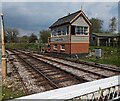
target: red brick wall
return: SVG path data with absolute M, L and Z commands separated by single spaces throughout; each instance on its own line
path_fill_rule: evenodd
M 71 54 L 74 53 L 88 53 L 89 49 L 89 43 L 71 43 Z
M 89 43 L 71 43 L 71 54 L 73 54 L 78 53 L 76 54 L 83 53 L 88 53 L 89 49 Z M 51 52 L 58 52 L 59 53 L 60 52 L 70 54 L 70 43 L 64 43 L 65 44 L 65 51 L 61 51 L 60 49 L 60 45 L 63 44 L 63 43 L 51 43 Z M 55 50 L 53 49 L 54 45 L 55 44 L 57 44 L 57 50 Z

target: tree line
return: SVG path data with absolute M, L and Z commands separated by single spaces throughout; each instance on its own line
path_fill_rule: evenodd
M 39 38 L 37 37 L 35 33 L 31 33 L 31 35 L 29 36 L 25 35 L 20 37 L 19 35 L 20 35 L 19 31 L 17 29 L 13 28 L 14 29 L 10 28 L 6 28 L 5 31 L 5 42 L 8 43 L 33 43 L 37 42 L 48 43 L 48 37 L 50 37 L 50 30 L 43 30 L 39 32 Z M 90 21 L 92 25 L 90 28 L 90 32 L 93 33 L 93 32 L 96 33 L 114 33 L 112 32 L 116 31 L 117 27 L 117 19 L 114 17 L 112 17 L 109 22 L 110 22 L 109 25 L 109 30 L 105 31 L 103 29 L 103 25 L 104 21 L 100 19 L 96 18 L 91 18 Z
M 33 33 L 29 36 L 25 35 L 20 37 L 19 35 L 20 35 L 19 31 L 17 29 L 13 28 L 14 29 L 10 28 L 6 28 L 8 29 L 5 29 L 5 43 L 35 43 L 36 40 L 38 40 L 37 36 Z
M 100 19 L 96 18 L 91 18 L 90 20 L 91 24 L 92 24 L 90 28 L 90 32 L 99 33 L 114 33 L 116 31 L 117 27 L 117 19 L 114 17 L 112 17 L 109 22 L 109 29 L 105 31 L 103 29 L 103 25 L 104 21 Z
M 5 41 L 4 39 L 5 43 L 36 43 L 40 42 L 44 43 L 48 43 L 48 37 L 50 37 L 50 30 L 43 30 L 38 33 L 40 33 L 39 36 L 40 37 L 39 39 L 35 33 L 31 33 L 31 35 L 30 36 L 26 35 L 20 37 L 19 35 L 20 35 L 19 31 L 15 28 L 11 29 L 13 28 L 9 28 L 5 29 Z

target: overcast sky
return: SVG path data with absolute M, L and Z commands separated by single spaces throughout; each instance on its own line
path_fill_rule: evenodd
M 15 2 L 8 3 L 2 3 L 2 7 L 4 15 L 5 25 L 6 29 L 8 27 L 15 28 L 19 29 L 20 33 L 20 35 L 30 35 L 33 31 L 37 36 L 39 32 L 39 31 L 44 29 L 48 29 L 50 25 L 54 23 L 57 19 L 66 15 L 69 13 L 72 13 L 77 11 L 81 9 L 81 5 L 82 5 L 82 9 L 88 17 L 89 19 L 92 17 L 102 19 L 104 22 L 104 29 L 107 30 L 108 28 L 109 21 L 114 15 L 118 20 L 118 3 L 116 2 L 83 2 L 85 3 L 77 2 L 34 2 L 36 3 L 32 2 L 25 2 L 21 3 Z

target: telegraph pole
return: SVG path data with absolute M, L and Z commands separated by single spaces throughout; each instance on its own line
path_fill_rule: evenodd
M 4 23 L 3 14 L 1 12 L 1 37 L 2 41 L 1 39 L 2 45 L 2 78 L 5 79 L 6 77 L 7 72 L 6 65 L 7 67 L 6 62 L 5 50 L 4 37 L 4 33 L 5 35 L 4 30 Z

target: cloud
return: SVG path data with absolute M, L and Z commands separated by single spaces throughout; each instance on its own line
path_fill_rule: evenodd
M 118 20 L 118 3 L 116 2 L 111 2 L 113 3 L 109 2 L 103 2 L 105 3 L 101 2 L 93 2 L 95 3 L 91 2 L 89 3 L 87 4 L 89 5 L 85 5 L 89 7 L 85 7 L 85 10 L 89 13 L 87 13 L 90 19 L 92 17 L 98 18 L 104 21 L 104 24 L 103 29 L 105 30 L 106 29 L 107 30 L 109 25 L 110 19 L 115 16 Z
M 120 0 L 43 0 L 45 1 L 41 0 L 2 0 L 2 2 L 118 2 Z
M 21 30 L 22 34 L 21 35 L 25 34 L 27 31 L 27 33 L 34 32 L 38 32 L 43 29 L 48 29 L 49 26 L 57 20 L 57 19 L 66 15 L 69 13 L 72 13 L 81 9 L 81 4 L 83 10 L 89 18 L 94 17 L 96 17 L 104 20 L 105 22 L 105 26 L 104 24 L 105 29 L 107 29 L 109 20 L 112 16 L 116 16 L 117 18 L 117 9 L 118 11 L 117 3 L 111 2 L 113 3 L 108 2 L 104 3 L 94 2 L 31 2 L 33 3 L 27 2 L 22 2 L 20 3 L 16 2 L 12 2 L 6 3 L 8 2 L 4 3 L 3 4 L 3 9 L 4 13 L 5 25 L 7 27 L 17 28 Z
M 120 34 L 120 2 L 119 0 L 118 9 L 118 30 Z

